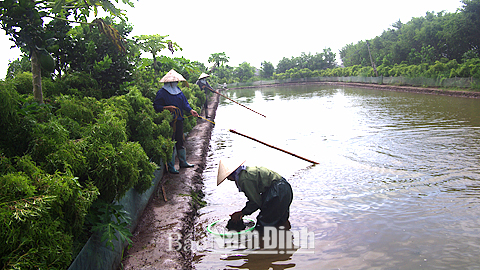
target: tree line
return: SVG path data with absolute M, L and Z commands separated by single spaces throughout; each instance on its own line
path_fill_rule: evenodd
M 435 13 L 427 11 L 424 17 L 412 18 L 407 24 L 399 21 L 392 24 L 392 28 L 386 30 L 380 35 L 370 40 L 365 40 L 346 45 L 338 52 L 343 65 L 339 66 L 335 61 L 336 55 L 328 48 L 314 55 L 303 53 L 299 57 L 284 58 L 280 60 L 276 67 L 271 63 L 265 61 L 261 63 L 258 76 L 254 76 L 256 70 L 247 63 L 243 63 L 237 68 L 225 66 L 216 74 L 221 82 L 244 82 L 265 79 L 277 79 L 319 77 L 359 76 L 394 76 L 439 78 L 470 77 L 480 79 L 480 15 L 480 0 L 462 0 L 462 7 L 454 13 L 441 12 Z M 248 74 L 241 77 L 235 76 L 236 72 L 240 74 Z
M 391 65 L 400 64 L 413 65 L 426 64 L 433 65 L 437 61 L 442 61 L 442 59 L 455 60 L 460 64 L 470 59 L 480 57 L 480 8 L 480 0 L 462 0 L 463 6 L 454 13 L 438 12 L 439 13 L 427 12 L 425 16 L 413 18 L 408 23 L 395 22 L 390 29 L 386 30 L 380 35 L 368 41 L 370 46 L 367 49 L 367 41 L 361 41 L 347 45 L 341 49 L 339 54 L 345 67 L 357 65 L 367 66 L 371 65 L 368 49 L 370 49 L 374 62 L 378 65 Z

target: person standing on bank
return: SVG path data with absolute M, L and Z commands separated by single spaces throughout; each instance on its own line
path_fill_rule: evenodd
M 210 76 L 209 75 L 205 73 L 202 73 L 199 77 L 196 83 L 200 88 L 202 90 L 206 93 L 205 94 L 206 99 L 204 105 L 205 114 L 205 118 L 208 118 L 208 100 L 209 94 L 212 90 L 210 89 L 213 89 L 209 84 L 206 78 Z
M 171 123 L 173 130 L 173 140 L 176 141 L 171 160 L 167 162 L 168 172 L 175 174 L 179 174 L 179 171 L 175 169 L 175 156 L 178 154 L 180 168 L 186 168 L 195 166 L 186 162 L 186 151 L 184 144 L 183 119 L 184 121 L 183 111 L 187 111 L 194 116 L 198 118 L 198 113 L 192 109 L 187 99 L 181 90 L 177 85 L 179 81 L 186 81 L 183 76 L 172 69 L 159 81 L 164 83 L 164 85 L 157 93 L 153 105 L 156 112 L 160 112 L 165 109 L 170 111 L 173 116 L 173 120 Z
M 239 191 L 244 193 L 248 199 L 247 203 L 243 209 L 230 215 L 234 221 L 240 221 L 244 215 L 250 215 L 260 208 L 260 212 L 257 218 L 257 222 L 256 229 L 263 230 L 263 227 L 270 226 L 278 227 L 282 226 L 287 230 L 291 228 L 289 220 L 289 210 L 293 197 L 292 189 L 289 183 L 281 176 L 277 173 L 264 167 L 248 166 L 243 165 L 245 161 L 233 163 L 228 165 L 220 159 L 217 178 L 217 186 L 227 179 L 234 181 Z

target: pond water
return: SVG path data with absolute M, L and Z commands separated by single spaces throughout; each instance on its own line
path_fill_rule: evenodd
M 217 111 L 206 168 L 203 175 L 206 206 L 199 210 L 200 215 L 195 226 L 197 245 L 194 249 L 196 254 L 195 269 L 358 269 L 377 268 L 406 269 L 456 269 L 475 268 L 480 265 L 480 100 L 442 96 L 352 88 L 337 86 L 304 85 L 269 88 L 228 90 L 225 95 L 265 115 L 265 118 L 222 98 Z M 307 230 L 314 238 L 313 246 L 284 254 L 255 254 L 252 249 L 220 248 L 207 244 L 214 236 L 206 230 L 210 223 L 227 218 L 230 214 L 243 208 L 246 198 L 230 180 L 217 187 L 216 178 L 219 159 L 245 158 L 247 166 L 263 166 L 278 172 L 287 179 L 293 188 L 294 196 L 290 211 L 291 231 Z M 315 165 L 233 133 L 229 128 L 319 163 Z M 255 219 L 255 213 L 250 218 Z

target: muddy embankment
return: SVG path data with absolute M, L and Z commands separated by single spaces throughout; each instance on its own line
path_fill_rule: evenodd
M 188 247 L 184 249 L 177 250 L 176 242 L 185 243 L 180 239 L 192 239 L 197 206 L 194 194 L 201 192 L 203 181 L 202 175 L 205 168 L 213 124 L 207 121 L 199 119 L 197 125 L 188 135 L 186 139 L 187 159 L 189 163 L 195 164 L 194 168 L 181 169 L 179 175 L 165 174 L 162 180 L 164 191 L 160 186 L 145 209 L 132 238 L 133 243 L 129 249 L 125 250 L 124 257 L 120 269 L 150 270 L 155 269 L 193 269 L 193 255 Z M 314 82 L 316 83 L 294 83 L 298 84 L 309 84 L 338 85 L 373 89 L 443 95 L 473 98 L 480 98 L 480 93 L 476 92 L 445 90 L 434 88 L 425 88 L 402 86 L 349 83 Z M 208 114 L 211 120 L 214 120 L 219 100 L 219 95 L 210 95 Z M 280 85 L 262 85 L 262 87 L 271 87 Z M 254 86 L 245 88 L 259 88 Z

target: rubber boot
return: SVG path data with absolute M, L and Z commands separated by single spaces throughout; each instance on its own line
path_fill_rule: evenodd
M 187 163 L 186 158 L 186 150 L 184 149 L 181 149 L 177 150 L 179 160 L 180 168 L 187 168 L 194 167 L 194 165 L 192 164 Z
M 173 149 L 172 158 L 171 160 L 167 162 L 168 172 L 172 174 L 179 174 L 179 171 L 175 169 L 175 159 L 176 153 L 175 149 Z

